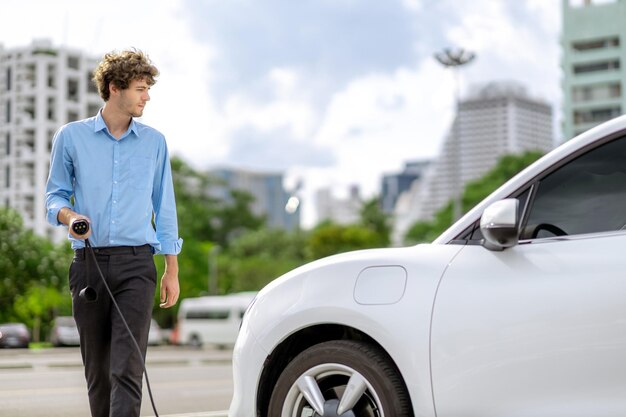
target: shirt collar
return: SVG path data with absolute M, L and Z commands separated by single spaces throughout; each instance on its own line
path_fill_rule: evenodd
M 102 113 L 102 109 L 100 109 L 95 117 L 94 132 L 105 131 L 110 134 L 101 113 Z M 126 137 L 132 131 L 135 135 L 135 136 L 139 136 L 138 131 L 137 125 L 134 118 L 132 118 L 128 129 L 120 139 L 120 140 Z

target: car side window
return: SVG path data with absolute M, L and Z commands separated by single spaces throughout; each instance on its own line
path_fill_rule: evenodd
M 530 205 L 530 211 L 520 237 L 524 239 L 529 239 L 612 231 L 623 229 L 626 224 L 626 154 L 626 137 L 622 137 L 594 149 L 576 158 L 547 176 L 538 183 L 537 191 Z

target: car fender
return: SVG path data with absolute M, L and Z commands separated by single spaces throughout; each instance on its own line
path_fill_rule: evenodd
M 439 281 L 451 259 L 463 248 L 458 245 L 419 245 L 414 247 L 359 251 L 333 256 L 304 266 L 276 280 L 260 292 L 244 321 L 244 327 L 254 329 L 254 337 L 265 352 L 271 353 L 287 338 L 305 328 L 322 324 L 336 324 L 353 328 L 366 334 L 373 339 L 385 350 L 400 369 L 411 396 L 416 415 L 434 415 L 430 377 L 430 325 L 434 299 Z M 375 297 L 369 302 L 358 302 L 355 291 L 358 279 L 367 268 L 381 268 L 380 287 L 386 286 L 385 268 L 390 266 L 404 269 L 407 273 L 404 291 L 397 300 L 389 300 L 377 303 Z M 376 291 L 376 285 L 372 284 L 372 291 Z

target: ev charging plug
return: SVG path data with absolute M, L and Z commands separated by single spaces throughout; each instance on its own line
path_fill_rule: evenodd
M 98 295 L 95 289 L 89 286 L 88 282 L 87 284 L 88 285 L 79 292 L 79 297 L 87 303 L 91 303 L 97 301 Z M 77 220 L 72 223 L 72 230 L 78 235 L 83 235 L 87 233 L 89 229 L 89 225 L 88 221 L 81 219 L 82 220 Z M 85 241 L 85 245 L 89 247 L 91 246 L 87 238 Z

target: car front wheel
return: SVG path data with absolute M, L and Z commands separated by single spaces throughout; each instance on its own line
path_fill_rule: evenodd
M 341 340 L 326 342 L 310 347 L 294 358 L 279 377 L 270 400 L 268 417 L 274 417 L 412 417 L 412 413 L 408 393 L 396 367 L 385 353 L 373 345 L 354 341 Z

